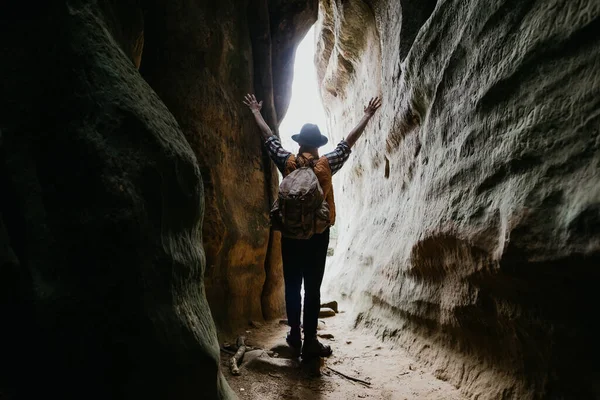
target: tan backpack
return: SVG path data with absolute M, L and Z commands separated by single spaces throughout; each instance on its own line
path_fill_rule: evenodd
M 278 197 L 274 203 L 270 214 L 273 228 L 282 232 L 283 236 L 296 239 L 309 239 L 316 233 L 323 233 L 330 225 L 330 213 L 329 206 L 324 197 L 323 191 L 316 175 L 313 170 L 315 161 L 311 159 L 307 166 L 299 167 L 284 178 L 280 184 Z

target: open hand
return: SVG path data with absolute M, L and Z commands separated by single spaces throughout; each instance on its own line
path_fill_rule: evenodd
M 382 103 L 381 104 L 381 99 L 378 97 L 374 97 L 376 98 L 371 98 L 368 105 L 364 109 L 365 114 L 371 117 L 375 114 L 375 113 L 380 107 Z
M 247 94 L 245 97 L 244 104 L 248 106 L 252 112 L 259 111 L 260 111 L 262 107 L 263 101 L 258 102 L 254 94 Z

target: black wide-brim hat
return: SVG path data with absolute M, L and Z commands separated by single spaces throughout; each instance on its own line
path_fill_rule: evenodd
M 328 140 L 326 136 L 322 135 L 317 125 L 313 124 L 304 124 L 299 134 L 292 135 L 292 139 L 302 146 L 308 146 L 317 148 L 327 144 Z

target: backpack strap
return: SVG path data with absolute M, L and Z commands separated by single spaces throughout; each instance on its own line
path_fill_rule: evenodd
M 314 157 L 308 158 L 303 155 L 303 154 L 299 153 L 296 157 L 295 161 L 296 165 L 297 168 L 308 167 L 312 169 L 314 169 L 316 165 L 317 161 Z M 302 159 L 303 160 L 299 163 L 300 159 Z

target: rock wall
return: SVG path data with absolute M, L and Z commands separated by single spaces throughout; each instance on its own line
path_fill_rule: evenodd
M 197 160 L 173 115 L 137 71 L 143 40 L 142 14 L 131 3 L 75 1 L 32 4 L 9 2 L 0 6 L 0 77 L 2 81 L 0 103 L 0 308 L 3 317 L 0 332 L 0 397 L 6 399 L 60 398 L 67 399 L 223 399 L 236 398 L 219 371 L 219 350 L 216 333 L 202 285 L 205 262 L 202 240 L 203 188 Z
M 9 371 L 1 377 L 0 396 L 31 398 L 38 390 L 64 397 L 230 398 L 232 394 L 218 369 L 219 352 L 214 321 L 220 332 L 230 333 L 253 320 L 279 317 L 284 313 L 282 268 L 278 235 L 270 231 L 268 214 L 277 186 L 277 175 L 261 145 L 260 136 L 251 115 L 242 102 L 244 94 L 254 92 L 264 103 L 263 115 L 275 129 L 284 116 L 289 103 L 295 47 L 317 18 L 317 0 L 271 1 L 264 0 L 188 1 L 87 1 L 57 2 L 31 10 L 13 1 L 0 6 L 3 90 L 0 106 L 0 266 L 2 305 L 9 327 L 2 332 L 2 363 Z M 27 385 L 33 378 L 41 385 Z
M 173 113 L 198 159 L 204 183 L 206 212 L 203 234 L 207 260 L 205 282 L 208 301 L 219 329 L 226 332 L 247 325 L 249 321 L 280 317 L 285 313 L 283 298 L 283 278 L 278 234 L 270 232 L 268 213 L 277 187 L 277 173 L 262 148 L 260 136 L 252 116 L 242 101 L 244 94 L 253 92 L 264 101 L 263 116 L 275 129 L 285 114 L 289 102 L 295 49 L 299 41 L 317 18 L 317 0 L 273 1 L 260 0 L 244 1 L 195 2 L 180 0 L 144 4 L 145 44 L 140 71 Z
M 600 397 L 598 329 L 594 326 L 600 255 L 600 3 L 593 0 L 563 1 L 523 1 L 449 0 L 443 1 L 323 0 L 320 7 L 317 63 L 331 130 L 337 142 L 358 120 L 370 96 L 382 95 L 383 106 L 355 148 L 348 165 L 335 177 L 339 238 L 325 288 L 342 293 L 355 303 L 356 323 L 374 328 L 385 339 L 395 340 L 428 363 L 440 378 L 448 380 L 476 399 L 579 399 Z

